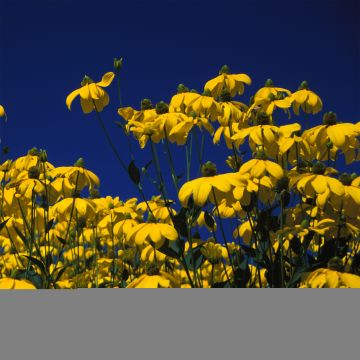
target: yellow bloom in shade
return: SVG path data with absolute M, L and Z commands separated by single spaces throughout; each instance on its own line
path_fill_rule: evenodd
M 251 85 L 251 79 L 248 75 L 244 74 L 230 74 L 230 70 L 228 66 L 224 65 L 221 69 L 218 76 L 210 80 L 205 84 L 204 89 L 210 90 L 212 96 L 216 98 L 220 96 L 223 90 L 227 89 L 230 93 L 233 98 L 236 94 L 242 95 L 244 91 L 244 84 Z
M 77 190 L 80 190 L 87 186 L 91 189 L 95 187 L 100 187 L 100 181 L 96 174 L 88 170 L 83 167 L 83 160 L 80 158 L 74 166 L 65 166 L 52 169 L 50 175 L 54 178 L 65 178 L 69 180 L 71 185 L 76 186 Z
M 141 252 L 141 261 L 144 263 L 154 263 L 156 259 L 156 262 L 159 264 L 165 263 L 166 255 L 154 249 L 151 245 L 147 245 Z
M 109 101 L 109 96 L 102 88 L 110 85 L 116 75 L 112 72 L 107 72 L 109 73 L 104 74 L 100 82 L 94 83 L 89 77 L 85 76 L 81 84 L 83 86 L 80 88 L 75 90 L 68 95 L 66 99 L 66 104 L 69 110 L 71 110 L 71 105 L 74 99 L 79 95 L 80 99 L 81 106 L 84 113 L 90 113 L 94 110 L 98 111 L 102 111 L 104 107 L 108 105 Z
M 189 104 L 188 109 L 188 113 L 194 112 L 199 116 L 209 118 L 213 120 L 215 120 L 215 119 L 223 114 L 223 110 L 220 104 L 211 96 L 206 92 L 204 92 L 204 94 L 199 96 L 193 101 Z
M 249 173 L 251 177 L 261 179 L 263 176 L 270 175 L 271 178 L 279 179 L 284 176 L 284 172 L 280 165 L 268 160 L 256 159 L 252 159 L 241 166 L 238 173 L 243 175 Z
M 201 96 L 201 95 L 195 92 L 180 92 L 172 97 L 172 98 L 169 105 L 169 111 L 172 112 L 179 112 L 186 113 L 188 112 L 188 108 L 191 103 Z
M 217 192 L 222 193 L 222 198 L 227 193 L 231 193 L 233 187 L 242 184 L 247 181 L 243 179 L 243 177 L 236 173 L 231 173 L 225 174 L 198 178 L 188 182 L 183 185 L 180 190 L 178 196 L 181 203 L 183 207 L 187 207 L 190 196 L 193 196 L 194 202 L 196 205 L 202 207 L 206 203 L 208 199 L 214 202 L 212 191 L 213 188 Z M 220 196 L 218 200 L 220 203 Z
M 30 281 L 26 280 L 20 280 L 9 278 L 4 278 L 0 279 L 0 289 L 17 290 L 35 290 L 36 288 Z
M 356 275 L 352 274 L 339 272 L 331 269 L 320 268 L 316 270 L 305 276 L 299 288 L 360 288 L 360 277 Z
M 293 110 L 296 115 L 299 115 L 299 109 L 301 108 L 305 113 L 310 114 L 315 114 L 322 110 L 323 105 L 320 97 L 310 90 L 309 90 L 307 81 L 303 81 L 299 88 L 299 90 L 295 92 L 291 95 Z
M 274 87 L 273 83 L 271 79 L 268 79 L 265 84 L 265 87 L 261 88 L 257 92 L 254 96 L 254 102 L 258 101 L 265 100 L 269 99 L 269 96 L 277 97 L 278 93 L 285 93 L 288 97 L 289 95 L 290 97 L 291 93 L 288 89 L 278 87 Z
M 316 198 L 316 204 L 319 208 L 323 209 L 327 201 L 333 202 L 334 201 L 339 202 L 335 199 L 343 197 L 345 193 L 345 189 L 343 184 L 338 180 L 329 176 L 324 175 L 324 166 L 320 163 L 316 163 L 313 169 L 314 173 L 310 173 L 304 174 L 299 178 L 295 180 L 294 184 L 296 184 L 297 190 L 303 195 L 312 198 Z
M 151 275 L 145 274 L 141 275 L 130 283 L 126 288 L 176 288 L 180 287 L 180 283 L 170 274 L 163 271 L 159 271 L 158 274 Z
M 155 248 L 160 248 L 164 244 L 165 240 L 174 241 L 178 238 L 178 234 L 174 227 L 167 224 L 159 223 L 141 223 L 131 228 L 126 235 L 126 240 L 131 244 L 135 243 L 136 245 L 141 246 L 150 244 L 154 244 Z
M 6 117 L 6 113 L 4 108 L 1 104 L 0 106 L 0 117 Z

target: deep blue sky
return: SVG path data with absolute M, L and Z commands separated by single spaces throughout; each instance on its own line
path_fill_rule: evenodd
M 56 166 L 73 164 L 79 156 L 85 157 L 86 165 L 101 178 L 101 194 L 117 194 L 124 198 L 137 195 L 129 180 L 123 174 L 101 132 L 94 114 L 84 116 L 76 100 L 71 113 L 66 109 L 65 100 L 68 93 L 77 88 L 84 74 L 88 74 L 97 82 L 106 71 L 112 71 L 113 57 L 124 57 L 122 85 L 123 104 L 136 107 L 142 98 L 149 97 L 154 103 L 162 99 L 168 101 L 180 82 L 201 91 L 205 82 L 216 75 L 222 64 L 228 64 L 234 72 L 248 73 L 253 80 L 253 85 L 247 88 L 243 97 L 244 102 L 270 77 L 276 84 L 294 90 L 303 79 L 308 80 L 311 88 L 321 96 L 325 110 L 311 120 L 318 123 L 324 111 L 334 110 L 342 121 L 359 122 L 360 106 L 360 47 L 359 4 L 358 0 L 249 1 L 147 1 L 33 0 L 29 1 L 11 0 L 0 0 L 0 103 L 6 107 L 9 119 L 7 125 L 1 127 L 2 144 L 10 147 L 9 158 L 17 158 L 34 146 L 47 149 L 50 161 Z M 116 83 L 109 90 L 111 105 L 103 111 L 103 116 L 120 151 L 127 157 L 126 143 L 113 123 L 117 118 Z M 150 159 L 150 148 L 139 153 L 138 163 L 142 165 Z M 223 159 L 226 154 L 218 152 L 217 159 Z M 212 152 L 207 158 L 215 157 Z M 295 121 L 303 122 L 301 117 Z

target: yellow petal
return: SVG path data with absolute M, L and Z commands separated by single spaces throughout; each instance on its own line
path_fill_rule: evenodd
M 346 141 L 346 138 L 344 133 L 341 128 L 340 128 L 337 126 L 329 126 L 326 131 L 329 138 L 335 146 L 339 148 L 343 147 Z
M 105 87 L 109 86 L 113 80 L 115 76 L 116 75 L 112 72 L 106 72 L 108 73 L 104 74 L 101 81 L 97 83 L 98 86 Z
M 69 110 L 71 110 L 71 105 L 73 101 L 80 93 L 80 89 L 76 89 L 78 90 L 75 90 L 68 95 L 66 99 L 66 104 Z
M 277 179 L 279 179 L 284 175 L 283 170 L 280 165 L 277 164 L 273 162 L 266 160 L 265 163 L 267 172 L 273 177 Z
M 80 102 L 81 106 L 83 111 L 85 114 L 90 113 L 94 110 L 94 105 L 92 100 L 86 100 L 82 98 L 81 97 Z
M 197 206 L 203 206 L 207 200 L 212 189 L 212 187 L 210 183 L 208 182 L 202 182 L 195 187 L 193 197 L 194 195 L 194 201 Z

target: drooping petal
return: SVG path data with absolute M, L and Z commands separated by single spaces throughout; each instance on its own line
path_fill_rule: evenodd
M 66 99 L 66 104 L 69 110 L 71 110 L 71 105 L 73 101 L 80 93 L 80 89 L 76 89 L 78 90 L 75 90 L 68 95 Z
M 104 74 L 101 81 L 95 84 L 102 87 L 106 87 L 110 85 L 113 80 L 115 76 L 116 75 L 112 72 L 108 72 Z

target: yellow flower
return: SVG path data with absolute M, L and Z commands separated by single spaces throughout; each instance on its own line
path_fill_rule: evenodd
M 275 99 L 279 92 L 280 93 L 285 93 L 288 97 L 289 95 L 290 97 L 291 93 L 288 89 L 278 87 L 274 87 L 273 83 L 271 79 L 268 79 L 265 84 L 265 87 L 261 88 L 257 92 L 254 96 L 254 101 L 257 102 L 255 101 L 267 100 L 271 95 L 275 97 Z
M 233 98 L 238 92 L 239 95 L 243 94 L 244 90 L 244 84 L 251 85 L 251 79 L 248 75 L 244 74 L 230 74 L 230 70 L 228 66 L 224 65 L 219 72 L 218 76 L 210 80 L 205 84 L 204 89 L 210 90 L 212 96 L 216 98 L 220 96 L 224 89 L 228 90 Z
M 188 108 L 191 103 L 201 96 L 201 95 L 195 92 L 191 92 L 187 91 L 185 92 L 180 92 L 172 97 L 172 98 L 169 105 L 169 111 L 172 112 L 177 112 L 188 113 Z
M 284 176 L 284 172 L 280 165 L 268 160 L 256 159 L 252 159 L 242 165 L 239 170 L 239 174 L 243 175 L 249 173 L 252 178 L 256 178 L 260 179 L 264 176 L 269 175 L 273 178 L 277 180 Z
M 74 207 L 73 213 L 73 217 L 83 217 L 87 219 L 92 219 L 95 215 L 96 211 L 95 207 L 89 199 L 74 198 L 65 198 L 54 205 L 51 209 L 51 214 L 56 217 L 60 220 L 69 220 L 72 208 Z
M 0 289 L 23 290 L 33 290 L 37 288 L 29 281 L 27 280 L 20 280 L 9 278 L 3 278 L 1 279 L 0 280 Z
M 114 78 L 115 74 L 113 72 L 109 72 L 104 74 L 100 82 L 94 83 L 89 77 L 85 76 L 81 84 L 83 86 L 80 88 L 75 90 L 68 95 L 66 99 L 66 104 L 69 110 L 71 110 L 71 105 L 74 99 L 80 94 L 80 101 L 82 109 L 84 113 L 91 113 L 94 109 L 97 111 L 102 111 L 104 107 L 108 105 L 109 101 L 109 96 L 102 88 L 110 85 Z
M 165 240 L 175 241 L 178 237 L 178 234 L 174 227 L 167 224 L 159 223 L 143 223 L 136 225 L 129 230 L 126 235 L 126 240 L 131 244 L 135 243 L 135 244 L 140 246 L 149 244 L 153 244 L 158 249 L 164 244 Z
M 337 123 L 336 114 L 329 112 L 323 115 L 323 124 L 307 130 L 303 134 L 302 136 L 308 143 L 313 150 L 312 155 L 318 160 L 323 161 L 328 159 L 329 157 L 334 160 L 337 151 L 340 150 L 346 155 L 350 151 L 349 155 L 346 159 L 348 163 L 355 160 L 355 154 L 360 144 L 357 138 L 360 134 L 359 128 L 357 125 L 350 123 Z
M 5 117 L 6 120 L 6 113 L 4 108 L 1 104 L 0 106 L 0 117 Z
M 313 92 L 309 90 L 307 81 L 303 81 L 300 86 L 298 91 L 297 91 L 291 95 L 293 110 L 296 115 L 299 115 L 299 111 L 300 107 L 305 113 L 310 114 L 315 114 L 322 110 L 323 105 L 320 97 Z
M 344 185 L 338 180 L 329 176 L 324 175 L 325 167 L 320 163 L 316 163 L 313 168 L 313 173 L 304 174 L 299 178 L 295 182 L 298 191 L 303 195 L 312 198 L 316 198 L 316 203 L 322 210 L 329 199 L 331 201 L 333 197 L 338 198 L 344 196 L 345 192 Z
M 214 120 L 223 114 L 223 110 L 221 106 L 208 92 L 204 92 L 203 95 L 198 96 L 196 99 L 189 104 L 187 109 L 188 113 L 195 112 L 199 116 L 207 118 Z
M 166 255 L 155 249 L 149 244 L 141 251 L 141 261 L 144 263 L 154 263 L 156 258 L 156 262 L 159 264 L 163 264 L 165 262 L 166 256 Z
M 91 171 L 84 168 L 82 158 L 80 158 L 75 164 L 74 166 L 67 166 L 55 168 L 51 171 L 50 175 L 54 178 L 64 178 L 69 179 L 71 185 L 76 186 L 77 190 L 80 190 L 87 186 L 91 189 L 100 185 L 100 181 L 98 177 Z M 66 187 L 70 189 L 69 184 L 65 182 Z
M 333 270 L 322 268 L 320 268 L 308 274 L 304 278 L 299 288 L 360 288 L 360 277 L 353 274 L 343 273 Z
M 145 274 L 141 275 L 130 283 L 126 288 L 176 288 L 180 287 L 180 283 L 171 275 L 163 271 L 159 271 L 158 274 L 151 275 Z
M 202 207 L 207 201 L 209 199 L 214 202 L 212 191 L 213 189 L 224 194 L 223 195 L 222 198 L 226 193 L 230 193 L 235 185 L 241 184 L 245 181 L 239 174 L 233 173 L 228 174 L 224 174 L 212 176 L 198 178 L 188 182 L 183 185 L 180 190 L 178 196 L 181 203 L 183 207 L 187 207 L 190 196 L 193 196 L 194 203 L 198 206 Z M 219 203 L 221 198 L 217 196 Z

